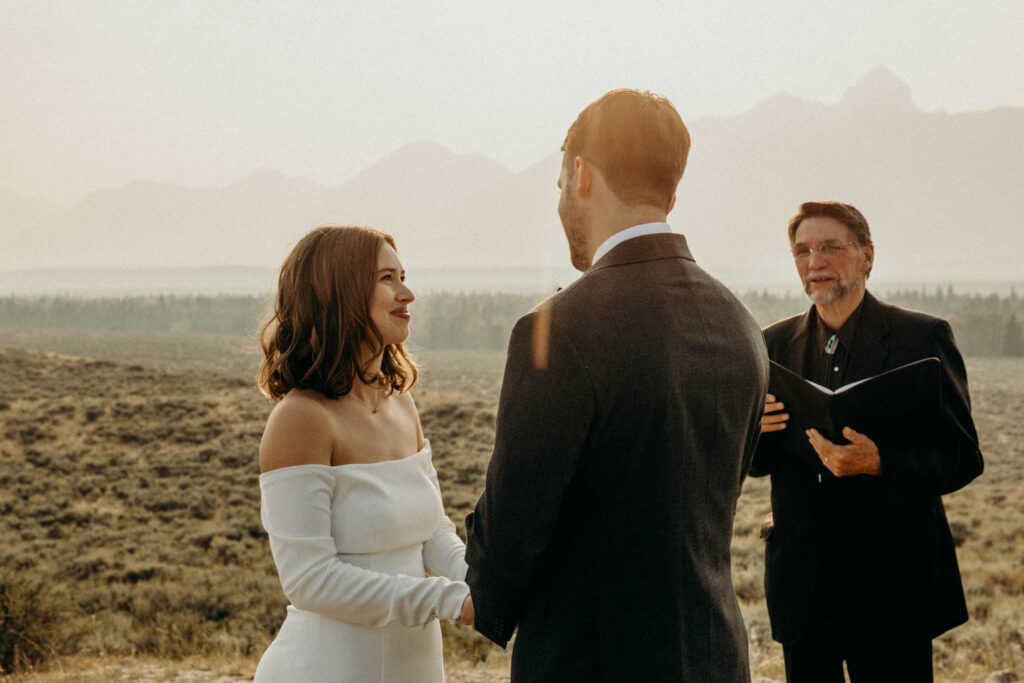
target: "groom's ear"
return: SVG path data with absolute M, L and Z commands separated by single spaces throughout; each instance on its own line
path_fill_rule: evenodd
M 593 183 L 593 170 L 590 163 L 579 156 L 574 158 L 576 185 L 575 190 L 579 198 L 587 197 L 590 194 Z

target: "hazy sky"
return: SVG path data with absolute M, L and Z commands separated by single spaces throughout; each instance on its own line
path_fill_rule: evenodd
M 884 64 L 909 85 L 918 108 L 954 112 L 1024 105 L 1024 3 L 1013 0 L 903 0 L 741 2 L 737 0 L 648 2 L 555 2 L 551 0 L 396 2 L 123 1 L 0 0 L 0 185 L 67 204 L 90 191 L 115 187 L 137 179 L 193 185 L 226 185 L 256 168 L 269 167 L 332 185 L 405 143 L 428 138 L 461 152 L 478 151 L 518 170 L 557 149 L 577 111 L 611 87 L 646 87 L 671 97 L 686 120 L 739 113 L 782 89 L 802 98 L 833 102 L 869 69 Z

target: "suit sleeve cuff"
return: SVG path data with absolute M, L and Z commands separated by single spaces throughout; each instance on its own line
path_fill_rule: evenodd
M 515 629 L 515 625 L 479 612 L 474 601 L 474 627 L 477 631 L 500 647 L 505 648 Z

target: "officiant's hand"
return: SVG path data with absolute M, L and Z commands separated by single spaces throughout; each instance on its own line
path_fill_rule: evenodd
M 464 601 L 459 619 L 460 624 L 472 627 L 474 624 L 475 615 L 471 596 L 467 596 Z
M 841 434 L 851 443 L 843 445 L 837 445 L 812 428 L 806 431 L 810 444 L 826 467 L 837 477 L 842 477 L 862 474 L 877 475 L 881 474 L 881 462 L 877 446 L 870 438 L 846 426 Z
M 763 416 L 760 425 L 760 431 L 762 434 L 781 430 L 785 429 L 789 414 L 780 412 L 784 407 L 784 403 L 778 400 L 774 395 L 770 393 L 766 395 L 766 402 Z

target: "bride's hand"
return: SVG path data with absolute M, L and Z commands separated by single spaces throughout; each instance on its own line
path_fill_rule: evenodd
M 464 601 L 459 619 L 459 623 L 471 627 L 474 625 L 474 610 L 471 595 L 464 600 Z

